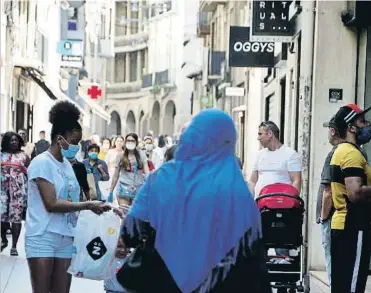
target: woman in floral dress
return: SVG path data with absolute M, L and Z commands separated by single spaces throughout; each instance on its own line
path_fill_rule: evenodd
M 29 157 L 20 149 L 24 144 L 23 140 L 16 132 L 8 132 L 4 134 L 1 145 L 1 186 L 0 195 L 1 217 L 1 251 L 8 246 L 8 241 L 6 237 L 6 229 L 7 223 L 11 223 L 12 239 L 12 247 L 10 253 L 13 256 L 18 256 L 17 245 L 22 226 L 22 218 L 27 206 L 27 168 L 30 161 Z

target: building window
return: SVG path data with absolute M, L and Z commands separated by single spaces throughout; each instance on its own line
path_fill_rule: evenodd
M 137 73 L 138 61 L 137 63 L 138 56 L 138 52 L 131 52 L 129 56 L 130 56 L 130 82 L 136 81 L 137 79 Z
M 126 54 L 124 53 L 117 53 L 115 57 L 115 82 L 117 83 L 121 83 L 125 82 L 126 63 Z
M 148 70 L 147 69 L 147 65 L 146 61 L 147 63 L 146 56 L 146 50 L 141 50 L 140 52 L 141 56 L 142 64 L 141 62 L 142 66 L 142 74 L 144 74 L 144 71 Z
M 136 0 L 134 3 L 134 0 L 131 4 L 131 19 L 129 19 L 129 21 L 131 29 L 131 34 L 136 34 L 138 33 L 139 21 L 139 4 Z

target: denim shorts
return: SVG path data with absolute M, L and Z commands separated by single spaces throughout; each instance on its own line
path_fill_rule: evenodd
M 72 258 L 73 248 L 73 237 L 63 235 L 47 231 L 43 235 L 29 236 L 25 236 L 25 246 L 26 258 L 66 258 L 64 259 Z

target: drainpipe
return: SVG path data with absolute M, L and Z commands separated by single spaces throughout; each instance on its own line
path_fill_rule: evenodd
M 302 259 L 303 263 L 304 274 L 308 274 L 308 227 L 309 223 L 308 218 L 309 212 L 310 177 L 311 173 L 310 166 L 311 164 L 310 157 L 312 106 L 313 62 L 315 34 L 315 18 L 316 0 L 312 0 L 310 1 L 302 1 L 302 17 L 301 40 L 300 80 L 300 93 L 299 110 L 300 116 L 299 133 L 301 133 L 299 140 L 299 149 L 301 153 L 303 165 L 302 180 L 302 188 L 301 195 L 304 201 L 306 212 L 304 218 L 303 243 Z

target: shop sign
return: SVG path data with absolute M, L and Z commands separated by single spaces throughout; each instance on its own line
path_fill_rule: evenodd
M 61 56 L 61 67 L 78 68 L 82 68 L 83 66 L 83 58 L 84 46 L 83 41 L 79 40 L 61 40 L 58 45 L 58 52 Z
M 243 27 L 231 26 L 230 29 L 229 52 L 229 67 L 274 67 L 274 42 L 256 42 L 250 40 L 250 27 Z
M 292 1 L 257 1 L 253 0 L 253 4 L 251 22 L 251 41 L 278 42 L 292 42 L 293 31 L 292 22 L 290 22 L 289 13 L 289 8 Z
M 202 95 L 200 98 L 200 106 L 201 110 L 206 108 L 210 108 L 213 107 L 213 102 L 212 95 L 210 94 L 205 94 L 207 95 Z

